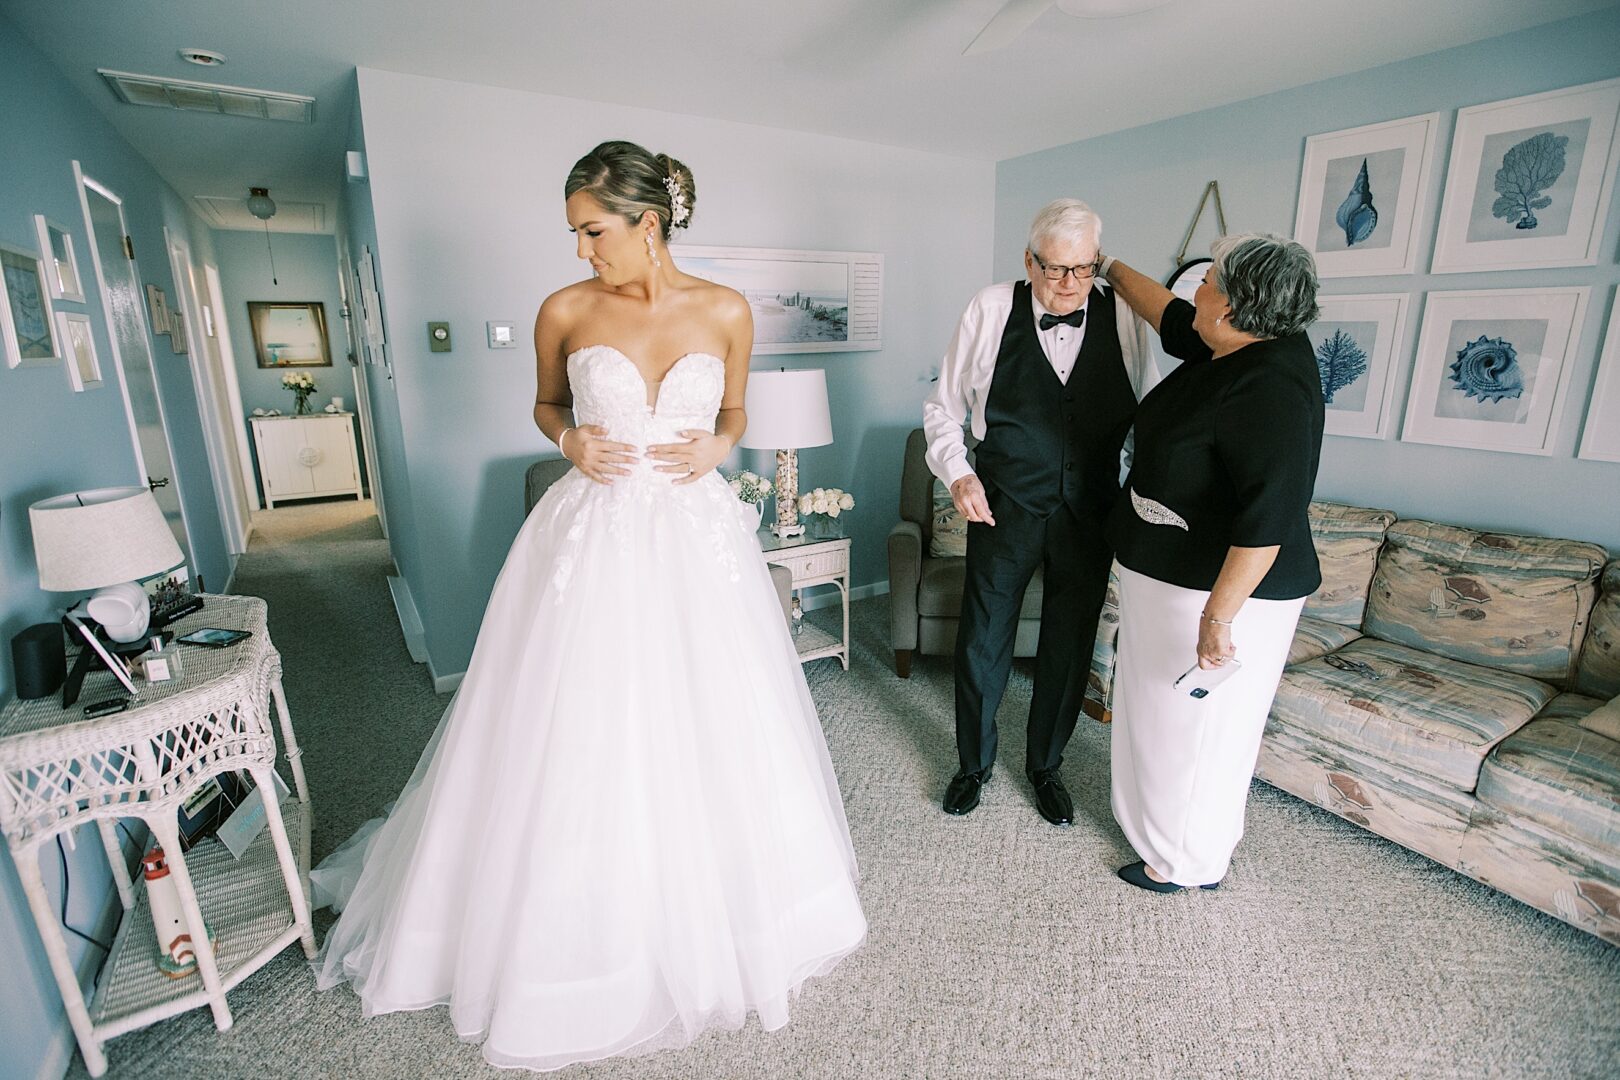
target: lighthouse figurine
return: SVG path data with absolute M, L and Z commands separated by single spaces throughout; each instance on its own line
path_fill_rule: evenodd
M 142 857 L 143 872 L 160 952 L 159 969 L 167 977 L 177 980 L 196 971 L 197 962 L 191 936 L 187 930 L 177 883 L 171 873 L 162 848 L 156 845 Z M 208 934 L 211 947 L 216 939 L 210 928 Z

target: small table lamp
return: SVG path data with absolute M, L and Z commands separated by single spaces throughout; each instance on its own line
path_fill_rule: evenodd
M 175 567 L 186 561 L 159 506 L 149 490 L 138 486 L 90 490 L 46 499 L 30 505 L 29 512 L 41 589 L 54 592 L 94 591 L 85 608 L 113 641 L 126 643 L 141 640 L 148 628 L 151 604 L 137 580 Z
M 752 449 L 776 449 L 777 466 L 775 485 L 776 519 L 770 530 L 780 538 L 803 534 L 805 529 L 798 521 L 798 449 L 830 444 L 833 440 L 824 369 L 805 369 L 754 372 L 749 375 L 745 403 L 748 425 L 740 445 Z

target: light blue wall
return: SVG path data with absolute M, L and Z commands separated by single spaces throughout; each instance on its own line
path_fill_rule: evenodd
M 931 369 L 943 353 L 964 303 L 989 279 L 994 171 L 989 163 L 800 133 L 364 69 L 359 80 L 401 421 L 426 575 L 406 571 L 425 625 L 433 670 L 442 675 L 465 669 L 493 581 L 521 522 L 523 471 L 536 458 L 557 453 L 533 425 L 534 359 L 532 348 L 492 351 L 484 343 L 485 320 L 510 320 L 524 339 L 544 296 L 585 275 L 565 223 L 561 186 L 574 160 L 604 138 L 630 138 L 675 155 L 694 169 L 699 195 L 687 243 L 884 252 L 884 348 L 877 352 L 757 358 L 754 367 L 818 367 L 827 370 L 836 442 L 801 454 L 801 486 L 837 486 L 855 493 L 853 576 L 857 586 L 887 578 L 884 537 L 897 516 L 898 478 L 905 435 L 918 424 Z M 457 345 L 450 355 L 428 352 L 424 323 L 449 319 Z M 747 453 L 741 460 L 770 472 L 764 454 Z
M 137 482 L 130 431 L 117 382 L 70 161 L 123 196 L 142 280 L 175 294 L 164 242 L 164 227 L 188 239 L 199 262 L 211 252 L 206 231 L 176 195 L 67 82 L 0 16 L 0 133 L 0 240 L 35 250 L 32 214 L 42 213 L 70 230 L 80 256 L 88 303 L 61 308 L 89 313 L 107 381 L 102 387 L 74 394 L 63 365 L 0 370 L 0 699 L 14 688 L 8 640 L 24 626 L 53 619 L 67 597 L 39 592 L 27 512 L 29 503 L 64 491 Z M 62 1071 L 70 1045 L 64 1015 L 9 857 L 0 870 L 0 972 L 0 1076 L 33 1076 Z M 205 451 L 188 358 L 173 354 L 167 337 L 153 338 L 153 355 L 199 571 L 211 588 L 223 587 L 230 569 Z M 111 879 L 93 832 L 68 858 L 72 880 L 70 922 L 88 932 L 104 934 Z M 88 978 L 100 956 L 93 947 L 69 937 L 69 950 Z M 55 847 L 41 855 L 53 905 L 61 894 Z
M 1620 76 L 1620 11 L 1610 10 L 1223 107 L 1003 161 L 996 171 L 996 267 L 1000 278 L 1021 273 L 1020 257 L 1029 221 L 1043 203 L 1060 194 L 1086 199 L 1104 217 L 1104 248 L 1155 277 L 1167 274 L 1206 181 L 1219 180 L 1230 230 L 1292 233 L 1305 136 L 1439 110 L 1443 114 L 1432 186 L 1424 201 L 1418 266 L 1426 270 L 1432 252 L 1437 212 L 1456 108 Z M 1413 298 L 1405 342 L 1396 371 L 1396 418 L 1405 400 L 1426 291 L 1576 284 L 1593 286 L 1554 454 L 1548 458 L 1328 435 L 1324 445 L 1317 491 L 1322 498 L 1386 507 L 1406 516 L 1594 541 L 1620 552 L 1620 465 L 1573 459 L 1620 270 L 1615 263 L 1620 213 L 1610 212 L 1597 267 L 1489 273 L 1327 279 L 1323 293 L 1409 292 Z

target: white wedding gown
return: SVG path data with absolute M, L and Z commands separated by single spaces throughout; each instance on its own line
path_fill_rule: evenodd
M 767 1030 L 787 1023 L 789 1001 L 805 978 L 826 972 L 865 939 L 853 850 L 823 734 L 753 530 L 758 521 L 715 472 L 680 487 L 646 460 L 608 486 L 573 471 L 554 484 L 523 524 L 495 585 L 467 674 L 391 812 L 360 830 L 312 873 L 316 893 L 342 912 L 314 963 L 320 988 L 351 981 L 367 1015 L 448 1004 L 454 1028 L 494 1065 L 538 1069 L 685 1044 L 707 1027 L 739 1028 L 751 1009 Z M 590 346 L 566 361 L 578 423 L 604 425 L 609 438 L 639 446 L 679 440 L 680 429 L 712 429 L 723 391 L 724 362 L 701 352 L 682 357 L 664 379 L 654 408 L 636 366 L 612 347 Z

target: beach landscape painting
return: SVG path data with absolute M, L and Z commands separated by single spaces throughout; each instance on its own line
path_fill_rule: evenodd
M 685 272 L 735 289 L 747 299 L 754 319 L 754 353 L 803 353 L 881 349 L 880 325 L 882 256 L 869 253 L 827 252 L 676 246 L 671 251 Z

